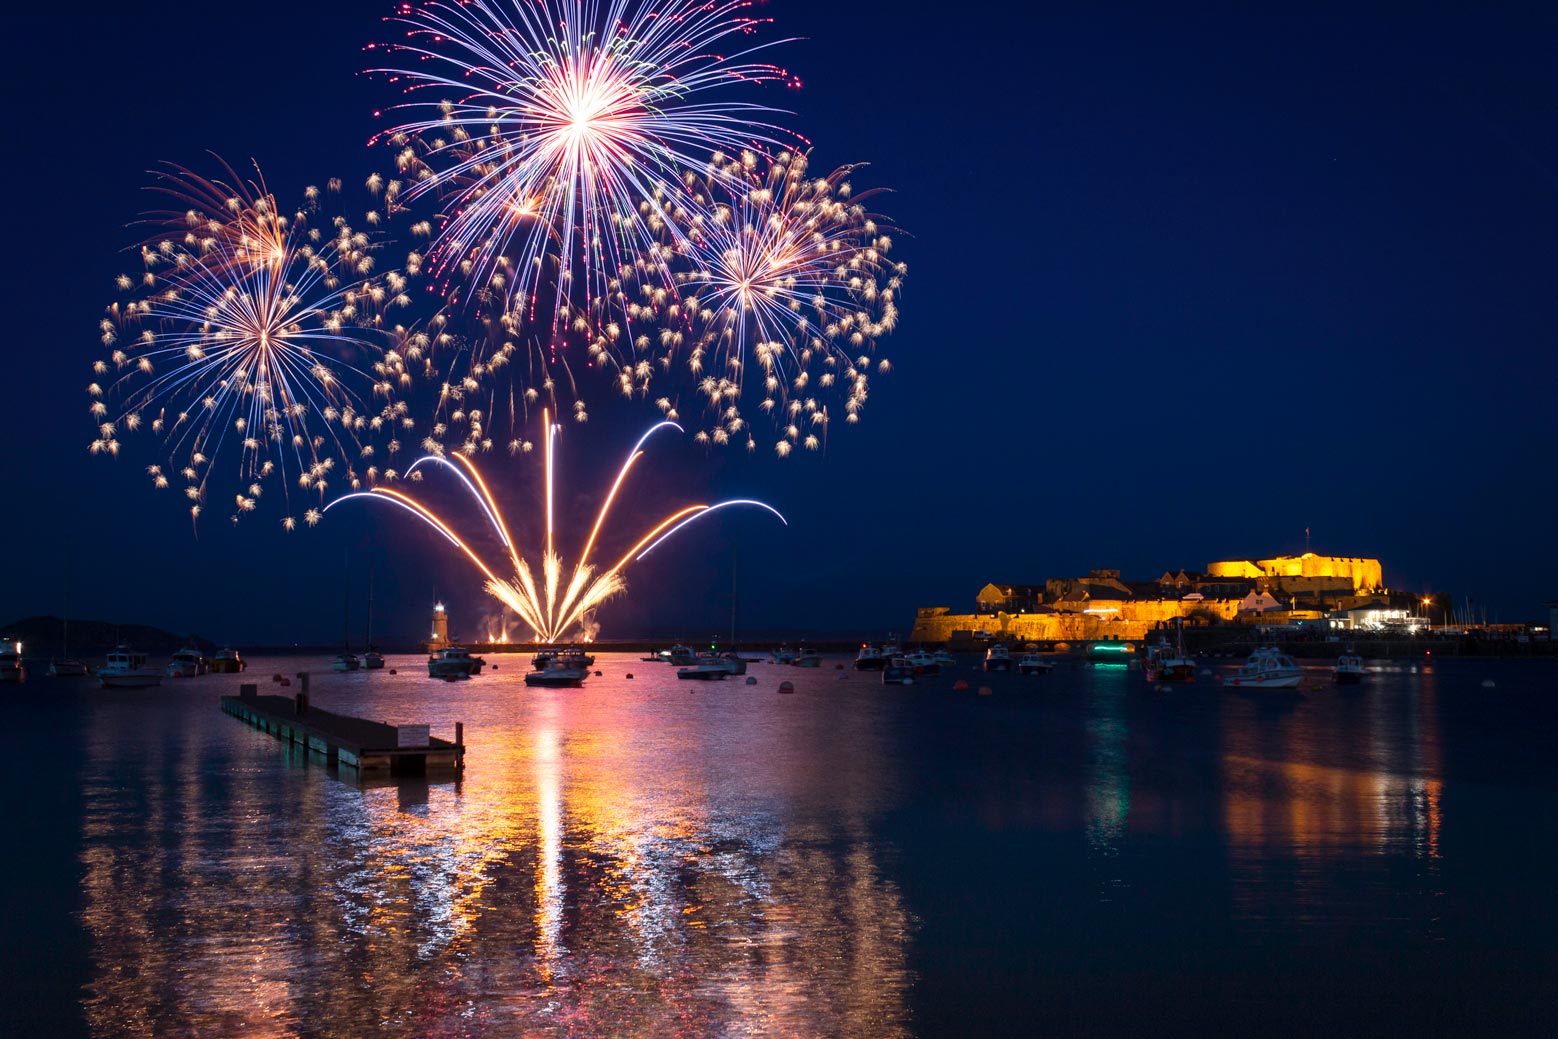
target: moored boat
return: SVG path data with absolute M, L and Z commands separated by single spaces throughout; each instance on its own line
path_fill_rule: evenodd
M 807 647 L 800 647 L 795 654 L 794 659 L 790 661 L 791 666 L 807 668 L 815 668 L 820 667 L 822 661 L 821 654 L 815 649 Z
M 787 645 L 783 645 L 770 651 L 770 661 L 777 665 L 790 665 L 794 663 L 798 655 L 798 651 Z
M 933 658 L 939 666 L 946 667 L 956 666 L 957 660 L 949 650 L 944 648 L 936 651 L 933 655 Z
M 939 675 L 941 665 L 934 655 L 925 650 L 921 649 L 903 654 L 897 659 L 914 669 L 914 674 L 924 676 Z
M 1226 681 L 1228 685 L 1242 688 L 1263 689 L 1297 689 L 1304 678 L 1304 669 L 1274 646 L 1262 646 L 1253 651 L 1242 666 Z
M 589 672 L 585 668 L 561 663 L 555 660 L 549 660 L 545 666 L 527 673 L 524 678 L 526 686 L 561 687 L 581 687 Z
M 1012 669 L 1012 661 L 1008 647 L 1002 643 L 996 643 L 988 648 L 983 664 L 984 670 L 988 672 L 1006 672 Z
M 361 661 L 356 655 L 349 652 L 344 652 L 332 660 L 332 670 L 339 672 L 354 672 L 360 669 Z
M 434 651 L 428 658 L 428 668 L 429 676 L 435 678 L 451 678 L 458 679 L 469 678 L 480 673 L 485 663 L 484 658 L 474 657 L 466 647 L 451 645 Z
M 198 649 L 184 648 L 175 652 L 165 669 L 165 676 L 175 678 L 186 678 L 195 677 L 205 672 L 205 659 Z
M 543 670 L 551 661 L 559 662 L 566 666 L 586 669 L 593 666 L 595 662 L 594 656 L 577 647 L 570 646 L 566 647 L 546 647 L 538 651 L 532 659 L 533 670 Z
M 1347 684 L 1360 684 L 1368 671 L 1363 662 L 1362 657 L 1354 654 L 1340 655 L 1333 671 L 1333 682 L 1338 685 Z
M 745 674 L 745 663 L 733 654 L 716 655 L 711 653 L 698 656 L 692 664 L 679 668 L 677 672 L 678 679 L 712 680 L 721 680 L 729 675 Z
M 24 669 L 21 657 L 21 643 L 15 640 L 7 639 L 0 646 L 0 682 L 7 683 L 20 683 L 24 677 Z
M 215 654 L 210 663 L 210 670 L 215 673 L 240 673 L 245 670 L 246 664 L 241 658 L 238 652 L 230 647 L 224 647 Z
M 863 643 L 859 649 L 854 665 L 855 670 L 882 670 L 888 665 L 889 659 L 880 648 L 868 643 Z
M 47 673 L 52 677 L 86 677 L 89 673 L 89 669 L 84 662 L 72 659 L 51 661 Z
M 916 674 L 916 668 L 901 656 L 892 659 L 882 670 L 882 676 L 881 680 L 884 685 L 912 685 Z
M 362 657 L 362 669 L 371 670 L 383 669 L 385 666 L 385 659 L 383 655 L 375 649 L 371 649 L 366 650 Z
M 121 646 L 107 655 L 105 665 L 97 670 L 100 686 L 107 688 L 143 688 L 161 685 L 163 671 L 146 665 L 146 654 L 137 652 L 125 646 Z
M 1037 653 L 1028 653 L 1020 657 L 1016 664 L 1016 669 L 1019 673 L 1027 675 L 1036 674 L 1047 674 L 1054 669 L 1054 662 Z

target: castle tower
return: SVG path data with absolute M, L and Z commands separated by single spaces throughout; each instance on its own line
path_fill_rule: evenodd
M 432 628 L 430 637 L 427 642 L 427 650 L 432 651 L 444 648 L 450 644 L 448 636 L 448 618 L 443 604 L 440 602 L 435 605 L 432 617 Z

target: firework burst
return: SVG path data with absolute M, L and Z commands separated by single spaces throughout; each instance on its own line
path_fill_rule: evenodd
M 443 200 L 440 218 L 419 226 L 430 239 L 429 270 L 452 305 L 479 312 L 484 332 L 460 342 L 468 374 L 479 382 L 494 368 L 523 365 L 526 381 L 521 404 L 572 393 L 579 364 L 614 368 L 641 379 L 634 349 L 650 342 L 638 329 L 659 319 L 672 287 L 661 238 L 676 235 L 643 200 L 680 190 L 681 170 L 701 168 L 710 152 L 758 147 L 794 136 L 759 120 L 773 110 L 724 97 L 720 88 L 757 81 L 794 81 L 777 66 L 749 60 L 758 46 L 726 57 L 715 50 L 754 33 L 765 20 L 750 18 L 745 0 L 523 0 L 513 3 L 468 2 L 406 6 L 406 40 L 386 48 L 410 67 L 381 69 L 407 88 L 406 120 L 380 136 L 395 146 L 410 198 L 434 192 Z M 577 347 L 586 357 L 571 364 L 566 354 Z
M 690 269 L 678 274 L 680 327 L 663 330 L 661 365 L 669 368 L 681 351 L 714 423 L 698 439 L 722 443 L 737 437 L 756 447 L 742 406 L 753 396 L 782 429 L 775 450 L 783 456 L 796 446 L 817 449 L 829 422 L 828 396 L 843 393 L 846 423 L 855 423 L 867 398 L 869 374 L 891 370 L 888 360 L 876 355 L 877 341 L 896 327 L 904 264 L 889 262 L 890 228 L 865 205 L 877 191 L 854 192 L 849 179 L 859 167 L 847 165 L 824 176 L 809 177 L 806 153 L 781 153 L 770 161 L 748 151 L 735 159 L 716 155 L 702 176 L 687 174 L 684 179 L 689 206 L 667 209 L 685 245 L 680 258 Z
M 765 510 L 786 523 L 783 516 L 766 503 L 748 499 L 733 499 L 711 504 L 690 504 L 670 513 L 644 531 L 616 561 L 605 568 L 591 560 L 598 539 L 632 467 L 644 453 L 644 445 L 659 429 L 682 429 L 673 422 L 662 422 L 649 429 L 629 451 L 595 519 L 576 564 L 564 575 L 565 565 L 554 549 L 554 443 L 558 429 L 543 409 L 545 464 L 545 543 L 534 568 L 515 543 L 497 500 L 471 459 L 464 454 L 423 456 L 407 472 L 413 476 L 422 465 L 442 467 L 458 477 L 502 544 L 515 576 L 505 579 L 457 531 L 454 524 L 408 494 L 383 485 L 366 492 L 350 493 L 330 503 L 325 512 L 345 501 L 364 498 L 393 504 L 417 517 L 462 551 L 485 577 L 484 588 L 531 627 L 537 642 L 557 642 L 576 626 L 583 626 L 597 607 L 626 590 L 623 570 L 696 520 L 722 509 L 744 505 Z
M 424 337 L 386 323 L 387 312 L 408 302 L 406 274 L 377 271 L 378 227 L 394 207 L 398 184 L 369 180 L 376 204 L 364 214 L 365 231 L 342 218 L 323 215 L 320 190 L 309 188 L 301 208 L 282 210 L 259 176 L 245 182 L 223 163 L 226 179 L 206 179 L 176 166 L 163 171 L 155 188 L 180 207 L 146 215 L 154 234 L 141 244 L 142 275 L 117 279 L 125 299 L 112 305 L 100 328 L 109 357 L 95 363 L 91 411 L 99 427 L 91 451 L 118 456 L 121 433 L 147 428 L 164 442 L 168 461 L 147 468 L 158 488 L 182 478 L 192 517 L 198 517 L 217 476 L 234 478 L 233 518 L 255 509 L 270 480 L 279 479 L 289 505 L 282 523 L 290 530 L 297 522 L 290 505 L 290 484 L 322 496 L 336 478 L 355 486 L 378 475 L 371 434 L 387 432 L 393 452 L 396 435 L 412 422 L 394 396 L 411 378 L 406 362 L 427 348 Z M 339 181 L 331 181 L 326 191 L 339 194 Z

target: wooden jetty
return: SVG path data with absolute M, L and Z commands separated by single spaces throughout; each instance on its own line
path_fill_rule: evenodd
M 422 775 L 438 772 L 462 772 L 464 765 L 463 723 L 456 723 L 453 742 L 429 735 L 429 725 L 391 725 L 321 710 L 310 705 L 306 691 L 292 697 L 258 694 L 257 684 L 242 684 L 238 696 L 222 696 L 221 710 L 260 730 L 325 757 L 328 762 L 357 771 L 360 777 Z

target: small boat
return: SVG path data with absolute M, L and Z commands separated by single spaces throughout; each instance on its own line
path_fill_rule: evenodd
M 882 649 L 867 643 L 861 645 L 854 663 L 855 670 L 882 670 L 888 665 L 889 659 Z
M 1038 674 L 1047 674 L 1054 669 L 1054 662 L 1037 653 L 1026 653 L 1016 662 L 1016 670 L 1021 674 L 1027 675 Z
M 7 639 L 0 647 L 0 683 L 21 683 L 25 675 L 20 652 L 22 644 L 18 641 Z
M 339 672 L 354 672 L 360 669 L 361 661 L 356 655 L 349 652 L 344 652 L 335 658 L 332 663 L 332 670 Z
M 894 660 L 894 664 L 900 660 L 914 669 L 915 675 L 939 675 L 941 664 L 932 654 L 922 649 L 903 654 Z
M 590 672 L 584 667 L 568 665 L 551 659 L 545 666 L 527 673 L 524 678 L 526 686 L 561 687 L 580 688 Z
M 375 649 L 369 649 L 363 654 L 362 661 L 362 665 L 363 669 L 370 670 L 383 669 L 385 666 L 385 657 Z
M 983 664 L 984 670 L 988 672 L 1009 672 L 1012 667 L 1012 660 L 1007 646 L 1001 643 L 996 643 L 988 648 Z
M 670 664 L 680 666 L 692 665 L 697 659 L 697 653 L 686 645 L 677 644 L 670 649 L 666 658 Z
M 97 674 L 101 686 L 107 688 L 143 688 L 161 685 L 163 672 L 156 668 L 146 666 L 146 655 L 132 650 L 123 645 L 107 655 L 105 665 L 98 670 Z
M 62 649 L 65 659 L 52 659 L 47 673 L 52 677 L 84 677 L 89 674 L 89 670 L 85 662 L 68 657 L 68 618 L 62 620 Z
M 1181 624 L 1178 631 L 1176 643 L 1171 645 L 1161 637 L 1155 642 L 1144 648 L 1143 666 L 1148 682 L 1171 681 L 1194 682 L 1196 672 L 1196 663 L 1185 651 L 1183 641 L 1183 628 Z
M 1305 670 L 1275 646 L 1263 646 L 1253 651 L 1242 666 L 1226 681 L 1228 685 L 1241 688 L 1268 689 L 1296 689 L 1301 684 Z
M 1340 656 L 1333 671 L 1333 682 L 1338 685 L 1347 684 L 1360 684 L 1368 671 L 1363 662 L 1362 657 L 1354 654 Z
M 722 656 L 707 654 L 696 658 L 692 664 L 678 668 L 677 679 L 710 680 L 720 680 L 735 673 L 736 662 Z M 744 672 L 744 662 L 741 666 Z
M 795 653 L 794 659 L 790 661 L 790 666 L 809 668 L 816 668 L 821 666 L 822 660 L 820 653 L 815 649 L 807 647 L 801 647 Z
M 188 678 L 195 677 L 205 672 L 205 659 L 200 651 L 192 648 L 184 648 L 175 652 L 165 669 L 166 676 L 172 678 Z
M 916 668 L 901 656 L 892 659 L 882 670 L 882 684 L 887 685 L 912 685 L 916 675 Z
M 946 649 L 942 649 L 937 651 L 933 654 L 933 658 L 937 664 L 943 667 L 947 667 L 956 666 L 957 662 L 956 658 Z
M 485 663 L 484 659 L 472 656 L 469 650 L 456 644 L 438 649 L 431 653 L 428 659 L 428 671 L 430 677 L 464 679 L 480 673 Z
M 241 658 L 237 651 L 229 647 L 224 647 L 215 654 L 210 663 L 210 670 L 215 673 L 240 673 L 245 670 L 246 664 Z
M 546 647 L 537 652 L 532 659 L 533 670 L 543 670 L 549 662 L 558 661 L 569 667 L 586 668 L 592 667 L 595 662 L 594 656 L 577 647 Z
M 782 645 L 770 652 L 770 661 L 777 665 L 791 665 L 795 663 L 799 652 L 787 645 Z

